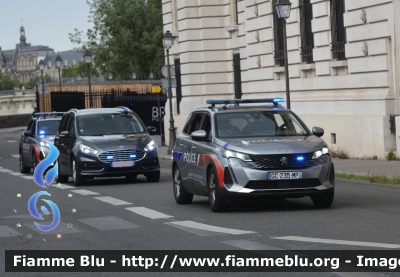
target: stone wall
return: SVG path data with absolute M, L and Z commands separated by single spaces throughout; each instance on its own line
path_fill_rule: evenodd
M 0 128 L 6 128 L 23 126 L 27 126 L 31 118 L 31 114 L 17 114 L 19 115 L 14 115 L 0 116 Z

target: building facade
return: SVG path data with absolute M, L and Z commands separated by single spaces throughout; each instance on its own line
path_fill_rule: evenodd
M 383 160 L 387 152 L 400 150 L 400 130 L 394 131 L 394 115 L 399 115 L 400 45 L 400 0 L 291 0 L 292 6 L 290 17 L 287 21 L 287 37 L 291 103 L 291 109 L 303 119 L 309 128 L 317 126 L 325 129 L 324 139 L 332 148 L 345 150 L 350 157 L 359 158 L 377 156 Z M 198 107 L 205 106 L 207 99 L 286 97 L 285 72 L 283 53 L 283 23 L 277 16 L 275 9 L 276 0 L 163 0 L 163 12 L 164 30 L 170 30 L 175 38 L 170 53 L 170 63 L 175 65 L 177 85 L 173 102 L 174 116 L 178 134 L 182 129 L 188 114 Z
M 43 72 L 44 75 L 48 74 L 51 78 L 51 79 L 58 80 L 58 70 L 55 65 L 55 60 L 58 54 L 63 60 L 63 67 L 76 65 L 81 60 L 83 60 L 83 54 L 74 50 L 59 52 L 56 53 L 53 49 L 42 45 L 33 46 L 29 43 L 26 42 L 25 29 L 22 25 L 20 31 L 20 43 L 16 44 L 15 49 L 9 50 L 2 50 L 0 46 L 0 71 L 2 74 L 10 77 L 18 83 L 31 81 L 29 80 L 40 78 L 41 72 L 38 66 L 39 61 L 43 60 L 46 66 Z

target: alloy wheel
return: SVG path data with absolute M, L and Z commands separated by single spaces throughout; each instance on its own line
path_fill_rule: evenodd
M 180 173 L 178 168 L 176 168 L 174 176 L 174 180 L 175 194 L 175 195 L 177 199 L 180 195 Z
M 212 205 L 214 205 L 216 197 L 215 194 L 216 193 L 215 190 L 215 184 L 214 175 L 215 174 L 211 173 L 209 179 L 209 197 Z

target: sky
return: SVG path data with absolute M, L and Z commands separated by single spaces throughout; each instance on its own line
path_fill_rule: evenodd
M 32 45 L 43 45 L 48 46 L 58 52 L 70 50 L 79 46 L 71 42 L 68 33 L 75 33 L 74 29 L 76 28 L 86 34 L 86 30 L 93 27 L 92 23 L 88 23 L 89 7 L 85 0 L 0 0 L 0 46 L 3 50 L 8 50 L 15 49 L 15 45 L 20 42 L 20 35 L 21 19 L 25 30 L 26 42 Z

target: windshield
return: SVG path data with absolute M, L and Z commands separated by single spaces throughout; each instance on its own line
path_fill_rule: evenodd
M 96 136 L 116 134 L 128 134 L 143 133 L 145 129 L 135 114 L 114 113 L 112 114 L 94 114 L 82 116 L 78 118 L 78 131 L 81 136 Z
M 226 113 L 217 115 L 217 136 L 221 138 L 244 137 L 262 137 L 266 136 L 270 137 L 287 136 L 300 136 L 309 135 L 306 129 L 290 111 L 250 111 L 246 112 Z
M 38 135 L 41 136 L 56 135 L 60 124 L 60 120 L 48 120 L 44 121 L 39 121 L 38 124 Z

